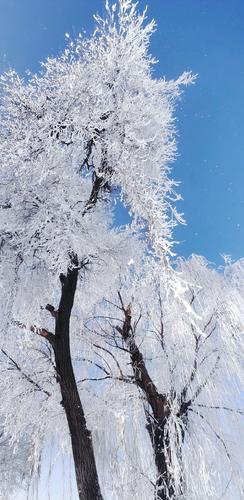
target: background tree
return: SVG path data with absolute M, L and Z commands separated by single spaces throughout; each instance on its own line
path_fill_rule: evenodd
M 122 448 L 135 473 L 133 479 L 137 476 L 138 482 L 136 498 L 142 498 L 147 490 L 146 498 L 153 498 L 153 486 L 156 498 L 165 499 L 194 498 L 241 498 L 243 491 L 242 451 L 239 444 L 243 429 L 243 404 L 241 392 L 242 368 L 243 300 L 243 282 L 244 264 L 242 260 L 234 264 L 227 263 L 221 271 L 211 268 L 203 258 L 194 256 L 188 261 L 178 259 L 177 264 L 177 274 L 171 277 L 170 283 L 164 269 L 150 259 L 144 263 L 142 272 L 118 291 L 118 295 L 108 300 L 107 311 L 90 320 L 86 326 L 96 346 L 97 339 L 102 342 L 106 361 L 112 363 L 110 378 L 114 374 L 114 393 L 123 393 L 123 397 L 114 398 L 113 406 L 121 417 L 121 431 L 111 444 L 115 449 Z M 125 403 L 134 398 L 133 408 L 124 410 Z M 132 438 L 121 444 L 121 438 L 132 434 Z M 153 452 L 150 457 L 148 450 L 152 447 Z M 101 373 L 100 384 L 105 377 Z M 146 437 L 146 430 L 152 445 Z M 106 433 L 104 439 L 110 439 Z

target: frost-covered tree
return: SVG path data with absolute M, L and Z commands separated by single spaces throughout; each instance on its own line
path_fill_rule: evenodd
M 174 107 L 182 86 L 193 82 L 192 74 L 185 73 L 175 81 L 158 80 L 153 75 L 154 60 L 149 54 L 150 37 L 155 28 L 154 22 L 146 24 L 146 13 L 138 14 L 132 0 L 119 0 L 117 5 L 106 4 L 106 19 L 97 16 L 94 34 L 88 39 L 69 40 L 68 47 L 60 57 L 46 60 L 40 74 L 22 80 L 13 70 L 2 76 L 0 143 L 1 164 L 0 181 L 0 242 L 1 364 L 2 374 L 0 381 L 2 403 L 0 413 L 4 439 L 16 455 L 29 464 L 25 474 L 38 472 L 42 448 L 54 439 L 62 451 L 73 453 L 79 498 L 84 500 L 109 499 L 194 499 L 217 495 L 228 458 L 232 465 L 231 483 L 235 478 L 234 495 L 237 490 L 238 460 L 235 446 L 231 450 L 216 426 L 221 424 L 234 444 L 232 420 L 240 418 L 238 396 L 240 333 L 243 328 L 243 291 L 234 278 L 231 265 L 222 274 L 208 268 L 204 260 L 178 261 L 176 270 L 172 264 L 172 231 L 176 223 L 182 220 L 174 205 L 180 197 L 175 191 L 176 183 L 170 177 L 170 163 L 174 160 L 176 149 L 174 134 Z M 116 203 L 123 203 L 131 215 L 131 225 L 116 229 Z M 12 481 L 11 474 L 6 474 L 6 481 Z M 197 439 L 205 439 L 200 447 Z M 199 461 L 202 468 L 198 475 Z
M 79 494 L 82 499 L 101 498 L 92 443 L 74 373 L 81 347 L 74 347 L 78 326 L 111 291 L 117 289 L 128 269 L 128 262 L 140 255 L 140 246 L 134 237 L 143 227 L 154 253 L 165 259 L 171 250 L 171 230 L 178 216 L 174 207 L 174 182 L 168 178 L 169 164 L 175 153 L 173 110 L 175 99 L 180 95 L 180 85 L 190 83 L 193 77 L 186 73 L 175 82 L 154 79 L 152 73 L 153 60 L 148 54 L 149 39 L 155 23 L 144 24 L 146 14 L 138 15 L 131 0 L 121 0 L 117 7 L 106 4 L 107 16 L 104 20 L 97 16 L 95 33 L 90 39 L 71 41 L 63 56 L 45 61 L 41 74 L 31 76 L 25 82 L 13 70 L 2 76 L 0 144 L 1 162 L 0 204 L 1 236 L 1 292 L 2 316 L 1 327 L 2 365 L 6 375 L 0 380 L 4 404 L 1 411 L 4 419 L 4 433 L 14 445 L 24 434 L 33 441 L 31 460 L 36 468 L 44 436 L 63 427 L 63 412 L 66 417 L 70 434 Z M 112 206 L 116 199 L 122 199 L 133 215 L 133 225 L 118 232 L 113 227 Z M 70 320 L 76 294 L 76 301 L 72 317 L 72 354 L 70 348 Z M 61 414 L 59 428 L 56 413 Z
M 212 269 L 203 258 L 194 256 L 187 261 L 179 259 L 170 279 L 167 272 L 151 259 L 147 259 L 141 272 L 118 290 L 118 295 L 108 299 L 107 306 L 84 326 L 90 334 L 93 344 L 103 350 L 106 363 L 111 367 L 108 375 L 106 364 L 99 368 L 94 378 L 101 384 L 108 378 L 113 380 L 113 397 L 105 391 L 105 399 L 120 417 L 117 422 L 121 432 L 114 432 L 111 447 L 115 455 L 117 449 L 122 450 L 125 463 L 133 470 L 133 480 L 135 491 L 130 498 L 185 499 L 189 500 L 211 498 L 240 499 L 243 495 L 243 470 L 242 461 L 243 419 L 244 413 L 242 397 L 244 308 L 244 261 L 226 265 L 220 270 Z M 123 482 L 115 468 L 115 483 Z M 103 440 L 110 440 L 107 432 Z M 131 493 L 127 492 L 128 499 Z

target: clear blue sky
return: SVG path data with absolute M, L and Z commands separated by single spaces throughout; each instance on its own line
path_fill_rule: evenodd
M 173 176 L 182 182 L 180 190 L 185 200 L 178 209 L 184 212 L 188 226 L 177 229 L 176 238 L 182 242 L 177 248 L 178 254 L 186 256 L 194 252 L 204 255 L 211 261 L 220 263 L 220 253 L 231 254 L 235 260 L 244 255 L 244 38 L 244 0 L 149 0 L 140 2 L 143 8 L 147 2 L 149 9 L 149 17 L 154 17 L 158 24 L 158 32 L 153 36 L 151 51 L 159 61 L 155 74 L 174 79 L 187 68 L 198 74 L 197 85 L 188 89 L 179 105 L 177 113 L 179 136 L 179 156 L 174 166 Z M 68 32 L 73 36 L 84 29 L 90 32 L 92 27 L 92 13 L 103 10 L 103 0 L 0 0 L 0 72 L 11 66 L 23 75 L 26 69 L 38 71 L 40 62 L 48 56 L 57 54 L 65 47 L 64 33 Z

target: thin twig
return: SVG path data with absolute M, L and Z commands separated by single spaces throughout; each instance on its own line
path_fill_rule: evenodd
M 233 413 L 237 413 L 243 416 L 244 416 L 244 409 L 235 409 L 223 406 L 209 406 L 202 404 L 195 404 L 192 406 L 195 406 L 207 409 L 212 409 L 223 410 L 228 411 Z

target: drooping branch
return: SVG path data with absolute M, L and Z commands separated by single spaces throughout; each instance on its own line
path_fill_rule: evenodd
M 230 462 L 231 460 L 231 456 L 226 444 L 224 440 L 216 431 L 213 427 L 211 423 L 207 420 L 205 416 L 204 416 L 199 412 L 192 409 L 190 409 L 190 410 L 200 417 L 211 430 L 213 434 L 214 434 L 216 438 L 222 445 L 225 451 L 227 457 Z
M 218 356 L 214 365 L 209 375 L 204 381 L 203 383 L 198 386 L 193 396 L 188 400 L 186 399 L 187 390 L 190 386 L 191 379 L 196 377 L 195 376 L 196 372 L 195 368 L 193 368 L 193 369 L 189 383 L 188 382 L 181 393 L 181 403 L 180 408 L 178 414 L 178 416 L 182 416 L 186 414 L 188 410 L 192 407 L 194 402 L 198 397 L 202 391 L 206 386 L 212 378 L 217 368 L 218 364 L 220 360 L 220 356 Z M 194 362 L 194 366 L 195 366 L 195 360 Z
M 220 360 L 220 356 L 218 355 L 215 363 L 211 371 L 210 372 L 208 377 L 206 377 L 205 381 L 201 384 L 199 386 L 191 399 L 191 404 L 195 401 L 202 391 L 212 378 L 217 368 L 218 364 Z
M 203 408 L 209 410 L 209 409 L 218 410 L 222 410 L 237 414 L 244 416 L 244 409 L 236 409 L 224 406 L 214 405 L 216 406 L 211 405 L 207 405 L 198 403 L 194 403 L 196 404 L 193 404 L 193 407 L 198 407 Z
M 17 362 L 3 349 L 1 349 L 2 354 L 6 357 L 15 368 L 21 375 L 22 377 L 35 387 L 36 390 L 45 393 L 49 398 L 51 395 L 51 394 L 40 386 L 37 382 L 32 379 L 28 374 L 26 374 Z
M 98 345 L 98 344 L 93 343 L 93 346 L 96 348 L 101 350 L 105 352 L 109 355 L 111 356 L 115 363 L 119 371 L 120 375 L 120 376 L 123 380 L 124 376 L 124 375 L 121 368 L 119 363 L 116 357 L 111 351 L 107 349 L 103 346 Z
M 97 367 L 97 368 L 105 373 L 105 375 L 110 375 L 110 372 L 105 368 L 101 365 L 92 360 L 85 358 L 79 358 L 79 361 L 87 362 Z
M 194 358 L 192 370 L 190 375 L 189 379 L 185 385 L 181 393 L 181 398 L 182 402 L 185 402 L 187 394 L 187 392 L 189 388 L 193 382 L 195 378 L 197 372 L 198 362 L 198 352 L 199 348 L 200 336 L 195 333 L 193 325 L 191 323 L 191 327 L 194 337 L 195 341 Z

